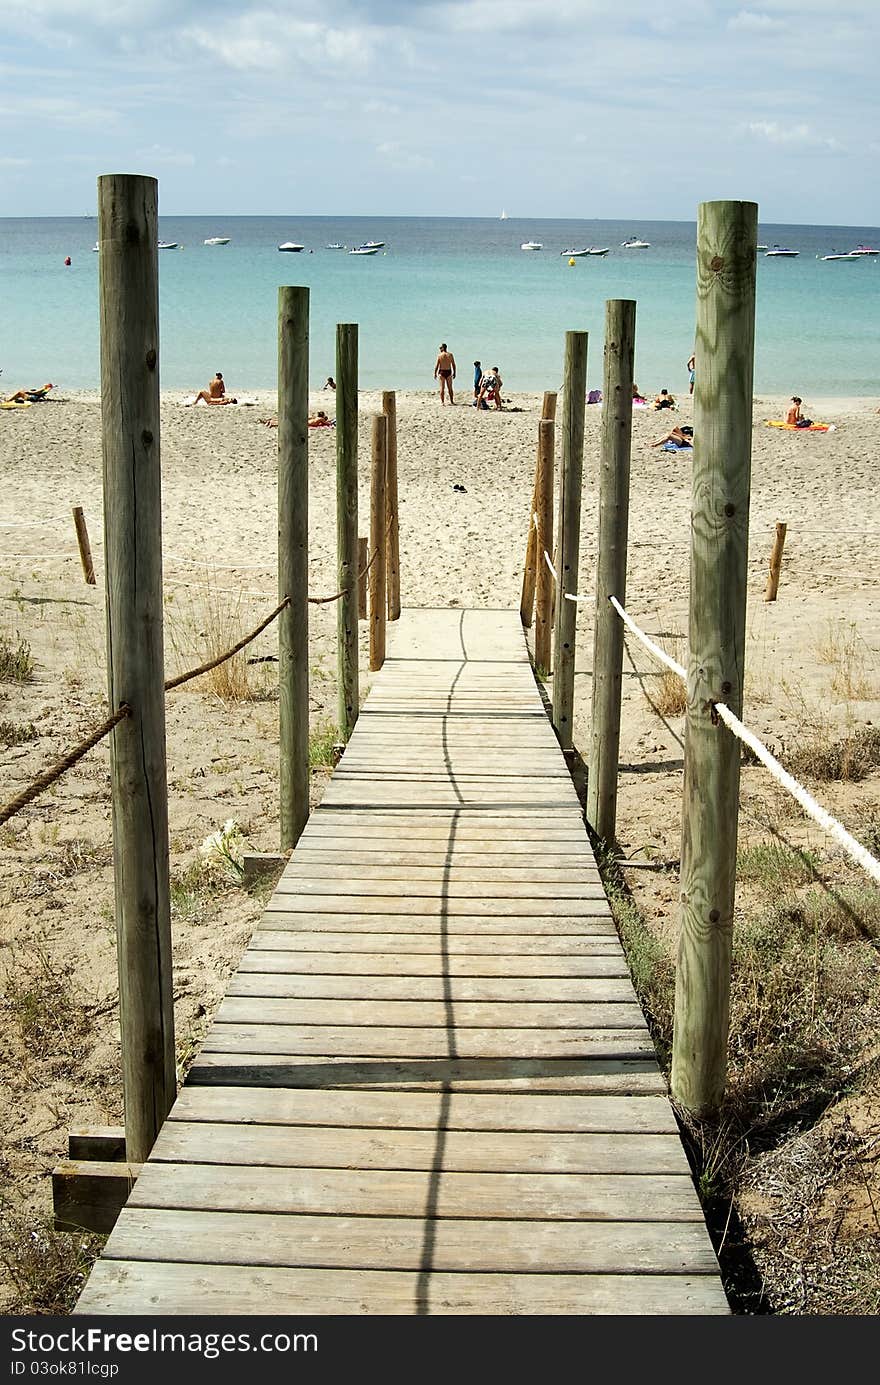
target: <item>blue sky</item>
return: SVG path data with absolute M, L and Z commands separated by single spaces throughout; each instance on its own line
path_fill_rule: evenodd
M 755 199 L 763 222 L 880 225 L 876 76 L 880 39 L 879 0 L 757 0 L 749 7 L 720 0 L 406 0 L 274 0 L 250 5 L 227 0 L 0 0 L 4 37 L 0 58 L 0 215 L 78 215 L 95 210 L 97 174 L 129 171 L 158 177 L 162 213 L 484 215 L 692 219 L 699 201 L 721 198 Z

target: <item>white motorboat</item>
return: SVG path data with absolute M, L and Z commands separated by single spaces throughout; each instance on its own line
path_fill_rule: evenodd
M 565 249 L 560 252 L 561 256 L 566 256 L 570 258 L 574 258 L 583 257 L 589 255 L 591 252 L 589 247 L 578 249 Z
M 609 247 L 599 248 L 591 246 L 588 250 L 589 255 L 602 257 L 608 254 Z
M 159 241 L 157 249 L 162 250 L 174 249 L 179 248 L 177 242 L 173 242 Z
M 777 245 L 775 245 L 765 252 L 765 257 L 795 257 L 799 255 L 799 251 Z
M 351 255 L 374 255 L 378 253 L 378 247 L 366 244 L 352 249 L 347 252 Z
M 230 243 L 230 237 L 211 237 L 205 239 L 203 243 L 207 246 L 224 245 Z
M 277 250 L 287 252 L 300 252 L 304 249 L 303 245 L 291 242 L 285 242 L 278 245 Z
M 361 249 L 372 249 L 376 250 L 385 246 L 385 242 L 371 240 L 362 243 Z
M 342 250 L 346 247 L 339 243 L 330 243 L 325 247 L 329 250 Z
M 543 244 L 536 241 L 528 241 L 521 244 L 521 251 L 539 251 L 543 249 Z
M 630 249 L 639 248 L 650 248 L 650 243 L 635 236 L 633 236 L 620 243 L 622 248 L 626 248 Z
M 841 260 L 850 261 L 854 261 L 861 257 L 852 252 L 843 253 L 834 252 L 818 257 L 823 261 L 837 261 Z
M 880 255 L 880 250 L 861 244 L 859 244 L 853 251 L 849 252 L 851 256 L 855 257 L 872 256 Z

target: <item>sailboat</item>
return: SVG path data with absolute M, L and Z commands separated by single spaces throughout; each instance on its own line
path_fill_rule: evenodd
M 504 220 L 508 219 L 508 214 L 503 208 L 499 219 Z

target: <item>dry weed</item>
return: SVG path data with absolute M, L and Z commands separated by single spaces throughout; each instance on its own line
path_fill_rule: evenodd
M 259 620 L 245 604 L 248 599 L 245 594 L 217 586 L 212 572 L 207 572 L 184 593 L 166 597 L 165 627 L 180 673 L 216 658 L 239 642 Z M 248 646 L 195 680 L 192 686 L 201 691 L 208 691 L 225 702 L 261 700 L 272 695 L 274 681 L 271 663 L 248 664 L 253 648 Z
M 27 641 L 17 634 L 11 636 L 0 632 L 0 682 L 25 683 L 33 677 L 34 662 L 30 646 Z
M 855 623 L 842 620 L 829 621 L 827 632 L 816 647 L 819 660 L 832 667 L 831 690 L 839 698 L 846 701 L 861 700 L 873 697 L 876 692 L 876 682 L 872 679 L 869 665 L 873 665 L 869 650 Z
M 104 1238 L 79 1232 L 72 1234 L 55 1232 L 50 1218 L 26 1216 L 5 1205 L 0 1210 L 0 1260 L 8 1281 L 13 1285 L 15 1298 L 5 1311 L 13 1315 L 64 1315 L 70 1312 L 101 1249 Z

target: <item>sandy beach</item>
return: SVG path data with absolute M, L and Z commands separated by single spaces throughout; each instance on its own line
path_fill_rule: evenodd
M 3 1019 L 0 1191 L 19 1227 L 36 1227 L 51 1208 L 50 1169 L 64 1156 L 70 1127 L 121 1122 L 107 744 L 0 831 L 0 973 Z M 833 737 L 855 724 L 880 724 L 880 522 L 877 518 L 877 400 L 805 398 L 804 412 L 835 425 L 831 433 L 792 433 L 764 427 L 764 419 L 784 417 L 787 399 L 756 398 L 754 409 L 745 721 L 779 754 L 811 735 Z M 33 679 L 0 685 L 2 800 L 8 799 L 105 715 L 100 409 L 97 395 L 57 389 L 44 404 L 0 414 L 0 635 L 31 646 Z M 202 681 L 168 695 L 167 714 L 177 1042 L 181 1064 L 195 1051 L 263 904 L 232 880 L 200 874 L 198 848 L 205 836 L 233 817 L 255 850 L 277 850 L 277 687 L 273 662 L 244 666 L 250 695 L 231 701 Z M 476 413 L 464 380 L 454 408 L 441 407 L 436 393 L 402 392 L 397 399 L 402 600 L 405 606 L 519 607 L 541 395 L 506 392 L 507 410 Z M 199 664 L 214 633 L 237 638 L 275 605 L 276 432 L 262 423 L 276 405 L 268 391 L 230 408 L 186 407 L 184 394 L 163 394 L 161 428 L 168 674 Z M 674 424 L 692 423 L 692 402 L 685 394 L 675 412 L 634 411 L 627 608 L 644 628 L 686 662 L 691 455 L 649 446 Z M 676 861 L 679 853 L 683 717 L 651 710 L 660 674 L 645 650 L 632 643 L 624 667 L 619 826 L 621 852 L 642 860 Z M 770 817 L 793 843 L 814 853 L 828 878 L 846 887 L 862 877 L 756 766 L 743 770 L 741 844 L 762 840 Z M 329 428 L 310 433 L 310 574 L 314 595 L 335 591 L 335 432 Z M 335 715 L 335 606 L 310 608 L 312 730 L 331 734 Z M 829 782 L 814 790 L 857 836 L 880 829 L 880 772 L 856 782 Z M 580 590 L 594 586 L 600 407 L 587 407 Z M 632 895 L 662 942 L 671 945 L 677 922 L 674 872 L 633 871 Z M 590 605 L 579 606 L 575 744 L 588 753 L 593 623 Z M 368 533 L 369 418 L 382 406 L 378 392 L 360 394 L 360 533 Z M 91 536 L 99 585 L 83 584 L 70 512 L 83 506 Z M 763 600 L 775 522 L 789 525 L 778 601 Z M 19 1301 L 7 1255 L 0 1277 L 0 1312 Z M 841 1209 L 842 1226 L 865 1229 L 868 1200 Z M 270 627 L 247 654 L 272 656 L 277 638 Z M 334 394 L 315 391 L 310 405 L 334 415 Z M 365 625 L 361 627 L 361 690 L 368 690 Z M 318 764 L 312 775 L 316 803 L 330 770 Z

